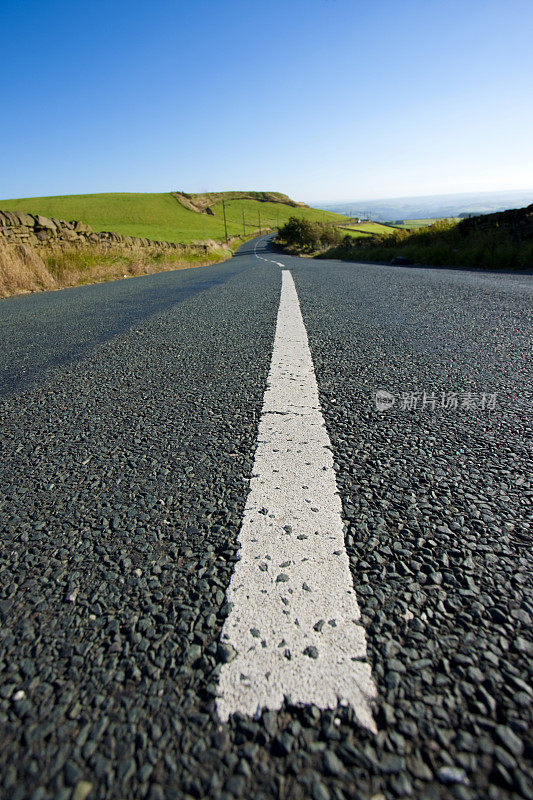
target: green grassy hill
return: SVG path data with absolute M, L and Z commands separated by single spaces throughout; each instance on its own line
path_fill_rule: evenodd
M 57 196 L 0 200 L 0 210 L 23 212 L 68 220 L 79 220 L 89 224 L 96 231 L 113 231 L 121 234 L 144 237 L 154 240 L 186 243 L 210 239 L 221 240 L 224 236 L 224 226 L 222 200 L 226 201 L 226 215 L 229 235 L 243 235 L 243 213 L 246 235 L 252 234 L 259 226 L 272 228 L 285 223 L 290 216 L 299 216 L 313 221 L 346 222 L 346 217 L 330 212 L 318 210 L 296 203 L 285 195 L 272 192 L 234 192 L 194 194 L 174 193 L 117 193 Z

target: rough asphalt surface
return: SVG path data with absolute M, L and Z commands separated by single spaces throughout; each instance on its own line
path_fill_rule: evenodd
M 533 798 L 531 779 L 532 636 L 531 531 L 531 277 L 311 261 L 258 251 L 291 269 L 299 296 L 335 460 L 355 589 L 368 639 L 368 655 L 380 697 L 375 710 L 377 736 L 358 727 L 350 712 L 289 707 L 221 725 L 214 714 L 217 677 L 226 654 L 217 641 L 228 610 L 224 597 L 238 552 L 236 542 L 257 440 L 256 433 L 271 355 L 281 281 L 279 266 L 255 259 L 252 242 L 227 264 L 0 302 L 1 369 L 0 530 L 0 798 L 72 800 L 137 797 L 164 800 L 183 798 L 330 800 L 408 798 Z M 498 393 L 495 410 L 464 407 L 374 410 L 375 389 L 411 393 Z

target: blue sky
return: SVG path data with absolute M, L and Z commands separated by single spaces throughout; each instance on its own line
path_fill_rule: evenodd
M 533 188 L 533 4 L 532 0 L 274 0 L 267 3 L 239 0 L 188 0 L 44 2 L 4 0 L 0 7 L 0 59 L 2 79 L 0 106 L 0 197 L 117 191 L 272 189 L 309 201 L 404 196 L 466 191 Z

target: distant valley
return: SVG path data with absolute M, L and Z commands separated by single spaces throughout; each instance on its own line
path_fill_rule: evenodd
M 516 191 L 437 195 L 414 197 L 405 197 L 375 200 L 360 200 L 319 203 L 309 203 L 314 207 L 318 207 L 349 216 L 378 221 L 399 221 L 424 218 L 448 218 L 497 212 L 526 206 L 533 203 L 533 189 L 529 191 Z

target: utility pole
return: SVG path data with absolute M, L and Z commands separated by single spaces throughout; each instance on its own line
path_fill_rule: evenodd
M 242 213 L 243 227 L 243 233 L 244 237 L 246 235 L 245 226 L 245 212 L 243 209 Z
M 258 208 L 258 212 L 259 230 L 260 235 L 261 233 L 261 224 L 260 211 Z
M 227 224 L 226 219 L 225 204 L 224 200 L 222 201 L 223 209 L 224 222 L 225 230 L 225 235 L 226 245 L 228 242 Z

